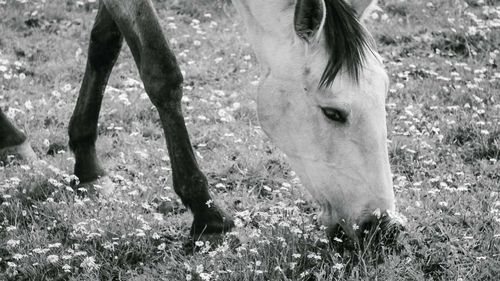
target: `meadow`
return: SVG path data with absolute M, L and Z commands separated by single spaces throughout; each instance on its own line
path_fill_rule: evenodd
M 84 69 L 89 35 L 95 15 L 96 2 L 89 0 L 0 0 L 0 106 L 27 134 L 40 160 L 31 165 L 15 159 L 0 164 L 0 280 L 369 280 L 498 280 L 500 276 L 500 65 L 500 0 L 383 0 L 367 22 L 385 62 L 391 81 L 387 102 L 388 143 L 398 210 L 408 219 L 406 230 L 399 238 L 399 248 L 385 252 L 382 265 L 366 261 L 364 252 L 354 252 L 359 261 L 353 265 L 351 256 L 341 255 L 331 249 L 323 228 L 317 220 L 318 208 L 287 163 L 285 156 L 271 143 L 259 127 L 254 99 L 259 78 L 259 68 L 233 7 L 224 1 L 155 0 L 165 33 L 178 58 L 185 77 L 183 104 L 184 115 L 198 161 L 209 180 L 211 191 L 219 203 L 234 216 L 238 227 L 219 246 L 197 241 L 194 248 L 185 248 L 192 217 L 173 192 L 170 176 L 170 165 L 158 115 L 145 93 L 129 50 L 125 47 L 115 67 L 106 91 L 99 123 L 98 154 L 117 188 L 112 196 L 79 196 L 72 173 L 74 159 L 68 147 L 67 126 L 75 103 Z M 232 247 L 233 237 L 238 237 L 242 244 Z

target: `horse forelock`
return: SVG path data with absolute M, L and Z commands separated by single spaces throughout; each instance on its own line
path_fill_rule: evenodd
M 323 29 L 323 33 L 325 37 L 327 51 L 329 56 L 329 59 L 321 78 L 319 86 L 325 88 L 331 86 L 336 77 L 341 70 L 345 68 L 350 78 L 358 84 L 360 75 L 361 69 L 365 60 L 367 51 L 372 52 L 373 48 L 372 38 L 358 19 L 356 12 L 345 0 L 325 0 L 326 10 L 326 17 Z

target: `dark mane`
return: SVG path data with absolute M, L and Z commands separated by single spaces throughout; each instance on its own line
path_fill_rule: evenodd
M 366 32 L 364 28 L 359 21 L 357 17 L 356 12 L 352 7 L 343 0 L 325 0 L 326 8 L 326 18 L 324 28 L 324 33 L 326 42 L 326 46 L 329 54 L 329 60 L 320 81 L 320 87 L 326 87 L 330 86 L 341 69 L 344 67 L 347 71 L 350 77 L 357 83 L 359 80 L 359 74 L 366 55 L 365 51 L 371 47 L 371 38 Z

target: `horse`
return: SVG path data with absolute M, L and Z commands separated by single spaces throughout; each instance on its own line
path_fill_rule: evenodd
M 232 0 L 247 29 L 247 35 L 259 62 L 262 75 L 257 95 L 258 115 L 262 129 L 283 152 L 305 186 L 321 207 L 321 218 L 330 236 L 336 236 L 340 231 L 350 237 L 360 237 L 376 224 L 387 231 L 393 226 L 402 225 L 395 214 L 395 201 L 388 154 L 385 103 L 389 80 L 370 35 L 361 20 L 376 0 Z M 171 162 L 174 191 L 194 216 L 190 231 L 191 236 L 229 232 L 234 226 L 233 219 L 213 201 L 208 189 L 207 179 L 201 171 L 194 156 L 181 108 L 183 78 L 174 54 L 164 36 L 151 0 L 100 0 L 96 17 L 91 33 L 85 72 L 76 105 L 69 124 L 69 145 L 75 156 L 74 173 L 82 183 L 91 183 L 104 178 L 106 174 L 96 157 L 97 122 L 106 84 L 124 42 L 128 44 L 149 97 L 159 114 Z M 0 112 L 0 154 L 14 153 L 29 160 L 36 157 L 25 136 Z

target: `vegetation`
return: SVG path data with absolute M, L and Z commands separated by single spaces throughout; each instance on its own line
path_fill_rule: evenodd
M 67 146 L 67 127 L 83 73 L 89 34 L 95 14 L 96 1 L 24 0 L 0 0 L 0 107 L 27 133 L 41 161 L 30 165 L 13 160 L 0 166 L 0 280 L 428 280 L 497 280 L 500 275 L 500 80 L 500 8 L 497 1 L 466 0 L 380 1 L 382 10 L 373 13 L 368 23 L 386 63 L 392 82 L 387 101 L 390 155 L 399 210 L 408 218 L 407 230 L 399 239 L 400 247 L 395 251 L 384 250 L 384 264 L 367 262 L 364 253 L 355 252 L 358 263 L 351 263 L 351 256 L 341 256 L 330 247 L 323 229 L 317 221 L 317 209 L 280 152 L 266 137 L 258 126 L 253 98 L 259 75 L 257 63 L 234 11 L 225 1 L 200 1 L 206 5 L 193 5 L 194 1 L 156 1 L 162 25 L 185 73 L 184 113 L 197 157 L 218 201 L 237 218 L 238 227 L 219 247 L 198 241 L 195 249 L 185 248 L 191 216 L 182 206 L 172 189 L 169 160 L 157 113 L 145 94 L 129 51 L 126 47 L 114 70 L 107 89 L 99 124 L 98 153 L 118 188 L 113 197 L 79 197 L 74 190 L 75 178 L 71 176 L 74 160 Z M 232 248 L 233 235 L 240 239 L 241 245 Z

